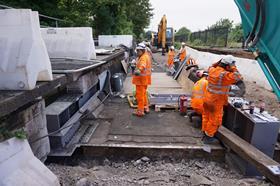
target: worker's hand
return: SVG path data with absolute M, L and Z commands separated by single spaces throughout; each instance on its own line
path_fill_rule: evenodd
M 140 76 L 141 73 L 139 69 L 136 69 L 134 72 L 135 77 L 136 76 Z

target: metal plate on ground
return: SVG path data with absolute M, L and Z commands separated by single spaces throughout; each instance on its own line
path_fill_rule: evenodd
M 272 166 L 267 166 L 271 172 L 275 175 L 280 175 L 280 166 L 270 165 Z

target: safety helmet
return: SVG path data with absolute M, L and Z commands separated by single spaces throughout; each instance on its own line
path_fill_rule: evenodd
M 174 46 L 171 46 L 170 49 L 173 50 L 175 49 Z
M 136 50 L 145 50 L 146 49 L 146 45 L 144 43 L 140 43 L 136 46 Z
M 235 60 L 233 56 L 231 55 L 227 55 L 221 59 L 221 63 L 225 65 L 230 65 L 235 63 Z
M 182 42 L 181 45 L 186 45 L 186 43 L 184 42 Z

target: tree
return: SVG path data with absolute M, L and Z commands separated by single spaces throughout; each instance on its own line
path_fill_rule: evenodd
M 177 36 L 182 35 L 187 35 L 191 34 L 191 31 L 187 28 L 185 27 L 180 28 L 178 31 L 177 31 L 175 35 Z
M 214 24 L 209 27 L 209 29 L 213 29 L 228 28 L 230 30 L 232 29 L 233 25 L 233 21 L 230 21 L 232 20 L 221 18 L 223 19 L 221 19 Z
M 17 8 L 29 8 L 35 11 L 39 11 L 39 13 L 58 18 L 65 20 L 59 23 L 60 26 L 89 26 L 93 28 L 94 35 L 96 36 L 100 34 L 133 34 L 139 38 L 149 24 L 152 16 L 152 10 L 149 0 L 125 0 L 127 1 L 119 0 L 83 0 L 81 1 L 75 0 L 3 0 L 0 3 Z M 55 26 L 54 21 L 46 20 L 44 18 L 44 25 Z
M 236 25 L 231 31 L 229 35 L 229 41 L 234 42 L 242 42 L 243 38 L 243 31 L 241 23 L 240 23 Z

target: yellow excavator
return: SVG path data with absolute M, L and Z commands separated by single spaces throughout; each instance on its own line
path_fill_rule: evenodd
M 162 48 L 162 55 L 165 55 L 165 53 L 168 49 L 169 47 L 173 45 L 174 41 L 173 27 L 167 27 L 167 22 L 166 15 L 164 15 L 161 20 L 159 25 L 158 26 L 157 42 L 157 46 L 158 48 Z

